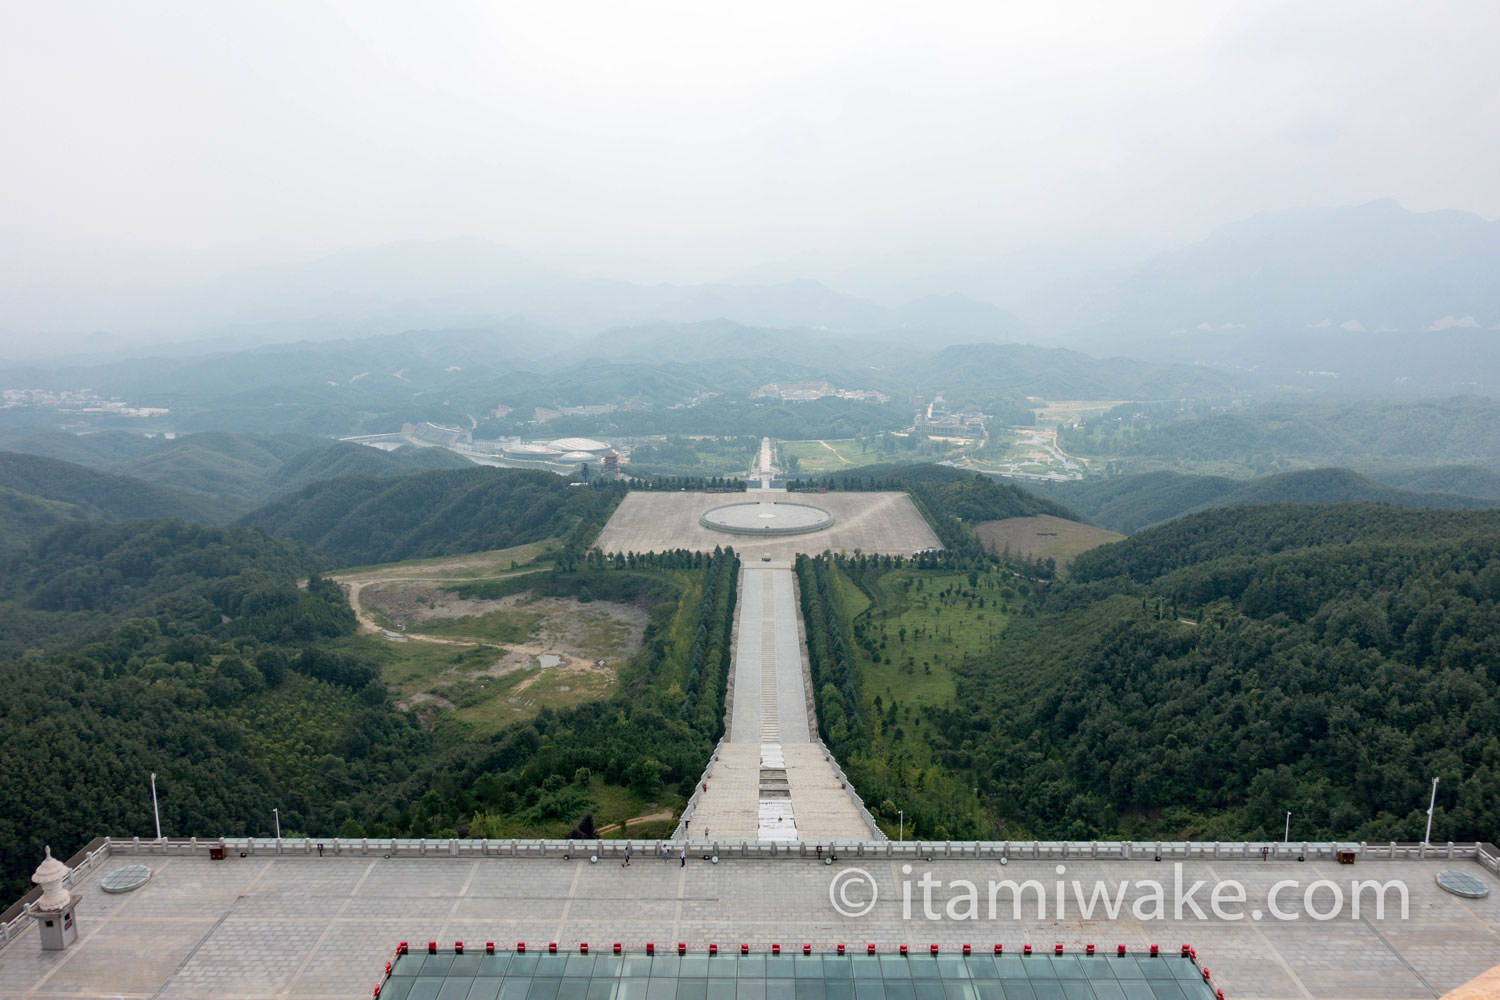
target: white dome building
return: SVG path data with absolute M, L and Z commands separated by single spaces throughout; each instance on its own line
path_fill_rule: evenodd
M 553 460 L 559 457 L 559 450 L 548 445 L 529 443 L 521 443 L 504 448 L 503 453 L 508 457 L 537 461 L 542 460 Z
M 551 441 L 548 446 L 556 451 L 565 453 L 572 452 L 587 453 L 591 457 L 599 457 L 612 449 L 609 444 L 592 439 L 577 437 L 571 437 Z

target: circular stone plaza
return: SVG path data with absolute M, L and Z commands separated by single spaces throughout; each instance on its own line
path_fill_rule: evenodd
M 828 510 L 809 504 L 780 501 L 752 501 L 724 505 L 712 508 L 700 515 L 699 522 L 704 528 L 736 535 L 778 536 L 808 534 L 831 527 L 835 518 Z

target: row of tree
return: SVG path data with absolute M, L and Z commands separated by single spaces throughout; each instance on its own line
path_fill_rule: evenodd
M 812 558 L 798 554 L 794 568 L 798 579 L 800 600 L 817 711 L 824 737 L 836 752 L 844 749 L 853 735 L 858 732 L 861 718 L 859 676 L 851 649 L 852 641 L 840 604 L 836 581 L 831 573 L 827 557 Z

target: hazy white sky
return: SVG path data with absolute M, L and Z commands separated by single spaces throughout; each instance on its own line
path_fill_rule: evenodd
M 1457 208 L 1500 217 L 1500 2 L 1380 0 L 942 2 L 469 2 L 154 0 L 0 0 L 0 136 L 0 245 L 42 258 L 59 249 L 220 246 L 266 240 L 317 250 L 403 239 L 477 235 L 540 254 L 568 250 L 728 268 L 800 253 L 1061 231 L 1191 238 L 1258 211 L 1394 197 L 1410 209 Z

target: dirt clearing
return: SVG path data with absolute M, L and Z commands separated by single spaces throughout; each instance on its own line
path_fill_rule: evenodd
M 1028 558 L 1054 559 L 1060 573 L 1064 573 L 1069 562 L 1079 554 L 1095 547 L 1125 538 L 1122 534 L 1048 515 L 1013 518 L 982 523 L 975 528 L 978 537 L 992 551 L 998 554 L 1008 553 Z
M 404 579 L 349 581 L 350 599 L 364 631 L 379 637 L 384 680 L 397 694 L 402 707 L 417 710 L 427 725 L 444 711 L 487 728 L 533 715 L 543 707 L 561 708 L 607 697 L 616 686 L 619 667 L 640 649 L 649 614 L 637 606 L 518 593 L 499 599 L 460 599 L 448 581 Z

